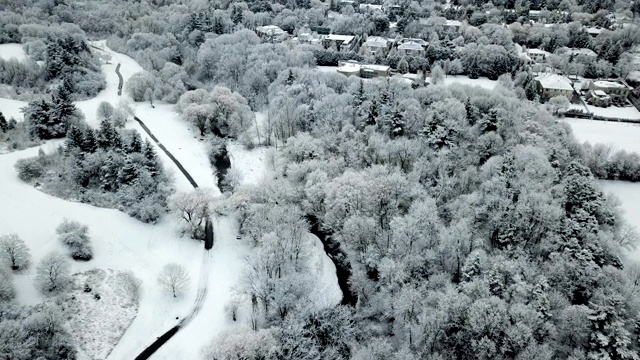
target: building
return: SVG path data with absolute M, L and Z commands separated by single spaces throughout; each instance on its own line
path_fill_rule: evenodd
M 628 95 L 632 88 L 623 81 L 619 80 L 598 80 L 594 81 L 592 80 L 589 84 L 589 91 L 596 91 L 598 90 L 603 92 L 610 96 L 613 102 L 620 102 L 625 103 Z
M 362 45 L 362 47 L 366 54 L 375 56 L 376 55 L 386 55 L 392 43 L 389 39 L 382 37 L 376 36 L 372 36 L 367 39 Z
M 402 43 L 397 47 L 398 51 L 401 55 L 416 56 L 425 56 L 425 47 L 428 46 L 428 43 L 422 40 L 418 41 L 411 39 L 407 41 Z
M 257 27 L 255 32 L 263 41 L 272 42 L 282 42 L 288 38 L 288 34 L 283 30 L 279 27 L 274 25 L 263 26 Z
M 569 51 L 568 49 L 569 53 L 572 57 L 586 57 L 595 59 L 597 58 L 597 54 L 592 50 L 585 48 L 570 48 Z
M 362 12 L 368 13 L 371 12 L 383 12 L 383 7 L 384 6 L 380 5 L 371 4 L 364 3 L 359 5 L 359 11 Z
M 351 60 L 342 62 L 344 61 L 339 62 L 339 66 L 337 72 L 347 76 L 358 76 L 363 78 L 386 77 L 390 76 L 390 67 L 388 66 L 378 65 L 362 64 L 356 61 Z
M 538 86 L 538 91 L 541 99 L 548 99 L 557 96 L 564 96 L 571 100 L 573 96 L 574 89 L 573 89 L 571 81 L 567 78 L 563 76 L 555 74 L 545 74 L 534 78 Z
M 546 59 L 549 54 L 549 53 L 543 50 L 539 49 L 527 49 L 527 55 L 532 61 L 537 63 L 541 63 L 545 62 Z
M 462 22 L 457 20 L 446 20 L 444 24 L 443 25 L 447 28 L 449 28 L 458 31 L 462 25 Z
M 541 10 L 529 10 L 528 16 L 530 20 L 538 20 L 540 17 Z
M 307 44 L 316 45 L 320 43 L 320 39 L 318 36 L 308 32 L 303 32 L 299 34 L 296 38 L 292 39 L 293 40 L 300 44 Z
M 592 105 L 600 107 L 607 107 L 611 105 L 611 97 L 602 90 L 592 90 L 587 93 L 586 98 L 587 102 Z
M 339 35 L 331 34 L 326 36 L 322 39 L 322 43 L 325 48 L 335 48 L 338 52 L 347 53 L 353 51 L 356 43 L 358 42 L 359 38 L 358 36 L 348 35 Z
M 593 37 L 597 37 L 602 31 L 602 28 L 598 27 L 590 27 L 586 29 L 586 31 L 589 35 Z

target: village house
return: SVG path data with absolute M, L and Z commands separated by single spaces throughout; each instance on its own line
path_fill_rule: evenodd
M 447 28 L 448 28 L 452 29 L 456 31 L 460 30 L 461 26 L 462 26 L 462 22 L 457 20 L 446 20 L 444 24 L 443 25 Z
M 359 5 L 359 11 L 362 12 L 367 13 L 372 12 L 370 13 L 377 12 L 383 12 L 383 6 L 374 4 L 373 4 L 364 3 Z
M 541 63 L 545 62 L 546 59 L 549 54 L 548 52 L 541 49 L 527 49 L 527 55 L 532 61 L 537 63 Z
M 573 57 L 585 57 L 595 59 L 597 58 L 597 54 L 592 50 L 585 48 L 569 48 L 568 50 L 570 55 Z
M 379 55 L 386 55 L 392 43 L 389 39 L 383 37 L 375 36 L 371 36 L 361 45 L 364 50 L 365 54 L 372 55 L 372 56 Z
M 388 66 L 380 65 L 362 64 L 356 61 L 351 60 L 342 62 L 344 61 L 339 62 L 339 66 L 337 70 L 338 73 L 348 76 L 358 76 L 363 78 L 386 77 L 390 76 L 390 67 Z
M 415 56 L 425 56 L 425 49 L 427 45 L 428 47 L 428 42 L 420 39 L 403 39 L 397 48 L 400 55 Z
M 538 86 L 538 91 L 541 99 L 546 100 L 556 96 L 564 96 L 571 100 L 573 96 L 574 89 L 573 89 L 571 81 L 567 78 L 563 76 L 555 74 L 545 74 L 534 78 Z
M 589 87 L 588 87 L 590 91 L 600 91 L 606 94 L 611 97 L 612 102 L 624 104 L 626 100 L 629 93 L 633 88 L 628 85 L 623 81 L 619 80 L 593 80 L 589 82 Z
M 269 25 L 265 26 L 261 26 L 256 28 L 256 33 L 263 41 L 272 42 L 282 42 L 288 38 L 288 34 L 283 30 L 279 27 L 274 25 Z
M 586 95 L 586 99 L 589 104 L 600 107 L 607 107 L 611 105 L 611 97 L 602 90 L 590 90 Z
M 352 52 L 358 41 L 360 37 L 352 35 L 341 35 L 331 34 L 326 36 L 322 39 L 322 43 L 325 48 L 335 48 L 337 52 L 345 53 Z

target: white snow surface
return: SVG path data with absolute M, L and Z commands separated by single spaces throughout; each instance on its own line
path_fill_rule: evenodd
M 26 105 L 26 102 L 16 100 L 0 98 L 0 111 L 8 121 L 12 117 L 18 121 L 22 121 L 24 117 L 20 110 L 20 109 Z
M 241 184 L 257 185 L 265 180 L 266 172 L 266 161 L 268 148 L 264 147 L 258 147 L 248 151 L 244 146 L 234 141 L 233 141 L 228 144 L 228 150 L 230 155 L 231 165 L 231 169 L 235 168 L 239 170 L 242 175 Z
M 620 107 L 612 106 L 606 108 L 594 106 L 587 104 L 589 111 L 596 115 L 614 118 L 631 119 L 640 120 L 640 113 L 634 106 L 630 105 L 624 107 Z
M 12 59 L 16 59 L 22 61 L 27 59 L 27 55 L 23 48 L 23 44 L 15 43 L 10 43 L 6 44 L 0 44 L 0 58 L 7 60 Z
M 562 120 L 570 125 L 576 138 L 581 142 L 588 142 L 592 144 L 601 143 L 612 145 L 616 149 L 623 149 L 627 151 L 640 153 L 640 124 L 616 122 L 610 122 L 594 120 L 566 118 Z
M 444 80 L 443 85 L 450 85 L 455 83 L 460 84 L 472 86 L 478 86 L 486 89 L 491 90 L 497 85 L 497 81 L 493 80 L 483 77 L 476 79 L 470 79 L 469 77 L 460 75 L 456 76 L 451 75 L 447 75 Z

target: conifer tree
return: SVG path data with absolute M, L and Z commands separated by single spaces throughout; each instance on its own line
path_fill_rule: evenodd
M 83 152 L 94 153 L 97 149 L 97 141 L 96 137 L 95 132 L 92 128 L 88 127 L 86 127 L 82 133 L 82 137 L 81 148 Z
M 68 151 L 69 150 L 77 148 L 82 149 L 83 138 L 83 134 L 81 130 L 77 127 L 72 125 L 69 130 L 67 134 L 67 139 L 65 142 Z
M 130 155 L 125 156 L 124 164 L 118 174 L 118 183 L 128 185 L 134 182 L 138 176 L 138 171 L 134 162 Z
M 5 118 L 1 111 L 0 114 L 0 132 L 6 132 L 8 129 L 8 123 Z

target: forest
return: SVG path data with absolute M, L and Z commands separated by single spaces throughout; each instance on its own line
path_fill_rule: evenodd
M 104 87 L 98 56 L 87 41 L 106 38 L 108 47 L 132 57 L 145 69 L 129 79 L 124 90 L 136 102 L 171 104 L 198 137 L 213 145 L 238 140 L 246 147 L 273 147 L 267 162 L 272 176 L 258 186 L 230 186 L 215 210 L 236 217 L 242 242 L 251 249 L 233 300 L 225 307 L 234 322 L 244 310 L 249 323 L 222 331 L 204 351 L 206 359 L 638 359 L 640 350 L 640 266 L 625 257 L 638 244 L 635 232 L 624 220 L 618 201 L 603 194 L 597 179 L 640 180 L 639 155 L 601 146 L 579 144 L 568 125 L 538 102 L 533 71 L 519 55 L 518 47 L 541 48 L 550 53 L 548 62 L 564 73 L 593 78 L 627 76 L 634 65 L 629 50 L 640 42 L 637 26 L 614 28 L 606 15 L 619 10 L 634 17 L 640 6 L 610 1 L 505 1 L 399 2 L 400 11 L 387 14 L 368 12 L 335 2 L 302 1 L 250 2 L 156 0 L 148 2 L 96 2 L 27 1 L 5 4 L 0 14 L 0 43 L 24 43 L 31 61 L 0 61 L 2 96 L 27 100 L 24 125 L 0 117 L 0 139 L 22 138 L 13 150 L 50 139 L 66 139 L 51 153 L 17 161 L 19 178 L 57 197 L 121 210 L 143 222 L 157 222 L 167 211 L 202 213 L 182 230 L 194 238 L 202 238 L 202 219 L 210 215 L 209 198 L 201 193 L 172 195 L 171 180 L 150 143 L 122 125 L 131 114 L 107 104 L 100 108 L 100 128 L 88 127 L 73 102 L 93 96 Z M 22 308 L 3 298 L 0 284 L 0 300 L 12 304 L 0 310 L 0 355 L 10 358 L 76 358 L 61 318 L 46 308 Z M 366 53 L 360 43 L 347 55 L 331 47 L 263 41 L 253 30 L 273 23 L 292 35 L 315 28 L 367 37 L 381 35 L 423 39 L 429 42 L 422 56 L 402 55 L 394 47 L 385 56 Z M 313 225 L 338 245 L 347 286 L 340 304 L 318 308 L 312 304 L 312 271 L 306 239 Z M 319 71 L 317 67 L 352 59 L 391 66 L 398 71 L 432 75 L 433 84 L 411 83 L 395 78 L 368 80 Z M 441 84 L 442 77 L 460 75 L 497 80 L 495 89 Z M 594 50 L 598 58 L 571 55 L 567 47 Z M 73 243 L 72 256 L 90 258 L 90 249 Z M 595 38 L 583 30 L 586 25 L 604 28 Z M 445 21 L 462 20 L 465 26 L 454 32 Z M 266 121 L 259 126 L 254 112 L 266 112 Z M 546 23 L 529 21 L 533 9 Z

